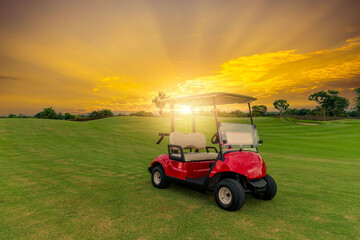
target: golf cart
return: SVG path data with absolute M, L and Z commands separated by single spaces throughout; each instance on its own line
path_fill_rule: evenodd
M 266 174 L 267 169 L 264 161 L 258 153 L 258 147 L 262 142 L 259 138 L 256 127 L 253 123 L 250 104 L 255 98 L 242 95 L 216 92 L 216 93 L 201 94 L 167 99 L 163 100 L 163 104 L 169 104 L 171 111 L 171 133 L 159 133 L 160 138 L 157 144 L 161 142 L 165 136 L 169 137 L 168 154 L 164 154 L 159 156 L 153 160 L 148 170 L 151 174 L 152 183 L 155 188 L 167 188 L 171 182 L 179 182 L 196 188 L 202 191 L 214 191 L 215 200 L 219 207 L 229 211 L 234 211 L 239 209 L 245 204 L 245 193 L 250 193 L 254 198 L 265 200 L 270 200 L 276 195 L 277 189 L 276 183 L 271 176 Z M 174 108 L 175 104 L 180 105 L 191 106 L 191 108 L 213 106 L 217 131 L 213 136 L 211 140 L 211 144 L 218 144 L 218 148 L 211 146 L 207 146 L 205 136 L 201 133 L 196 131 L 196 125 L 195 110 L 192 114 L 193 133 L 187 134 L 175 131 L 175 124 Z M 248 104 L 251 124 L 246 124 L 223 122 L 218 122 L 216 106 L 220 105 L 242 103 Z

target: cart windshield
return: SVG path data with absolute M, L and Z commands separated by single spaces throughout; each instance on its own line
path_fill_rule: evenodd
M 243 124 L 235 123 L 221 122 L 219 130 L 219 134 L 221 146 L 224 152 L 232 150 L 247 149 L 255 148 L 260 145 L 259 140 L 259 136 L 255 126 L 250 124 Z

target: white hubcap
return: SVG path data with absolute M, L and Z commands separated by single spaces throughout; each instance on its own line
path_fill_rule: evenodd
M 154 183 L 157 185 L 159 185 L 161 182 L 161 176 L 160 172 L 156 171 L 153 176 Z
M 218 193 L 219 198 L 221 202 L 222 203 L 226 205 L 230 203 L 232 199 L 232 195 L 230 191 L 227 187 L 224 187 L 220 188 L 220 189 Z

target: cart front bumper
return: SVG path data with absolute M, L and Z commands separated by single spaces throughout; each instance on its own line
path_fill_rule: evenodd
M 266 192 L 267 188 L 267 184 L 265 180 L 261 178 L 259 179 L 258 179 L 247 181 L 247 185 L 251 190 L 252 188 L 252 192 L 256 194 L 261 194 Z

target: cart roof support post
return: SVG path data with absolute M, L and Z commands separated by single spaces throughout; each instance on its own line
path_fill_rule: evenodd
M 192 115 L 192 125 L 193 131 L 195 134 L 196 130 L 196 115 L 195 111 L 194 106 L 191 107 Z
M 216 124 L 217 131 L 219 127 L 217 112 L 215 101 L 215 97 L 214 100 L 214 112 Z
M 174 132 L 175 130 L 175 123 L 174 108 L 174 104 L 171 104 L 170 109 L 171 107 L 171 132 Z
M 249 110 L 250 120 L 251 118 L 251 123 L 253 126 L 253 121 L 251 108 L 250 103 L 248 103 Z
M 218 121 L 217 111 L 216 106 L 216 102 L 214 97 L 214 113 L 215 117 L 216 125 L 217 134 L 219 139 L 219 150 L 221 158 L 223 155 L 222 156 L 222 151 L 219 135 L 219 131 L 220 125 Z M 215 163 L 214 164 L 215 166 Z

